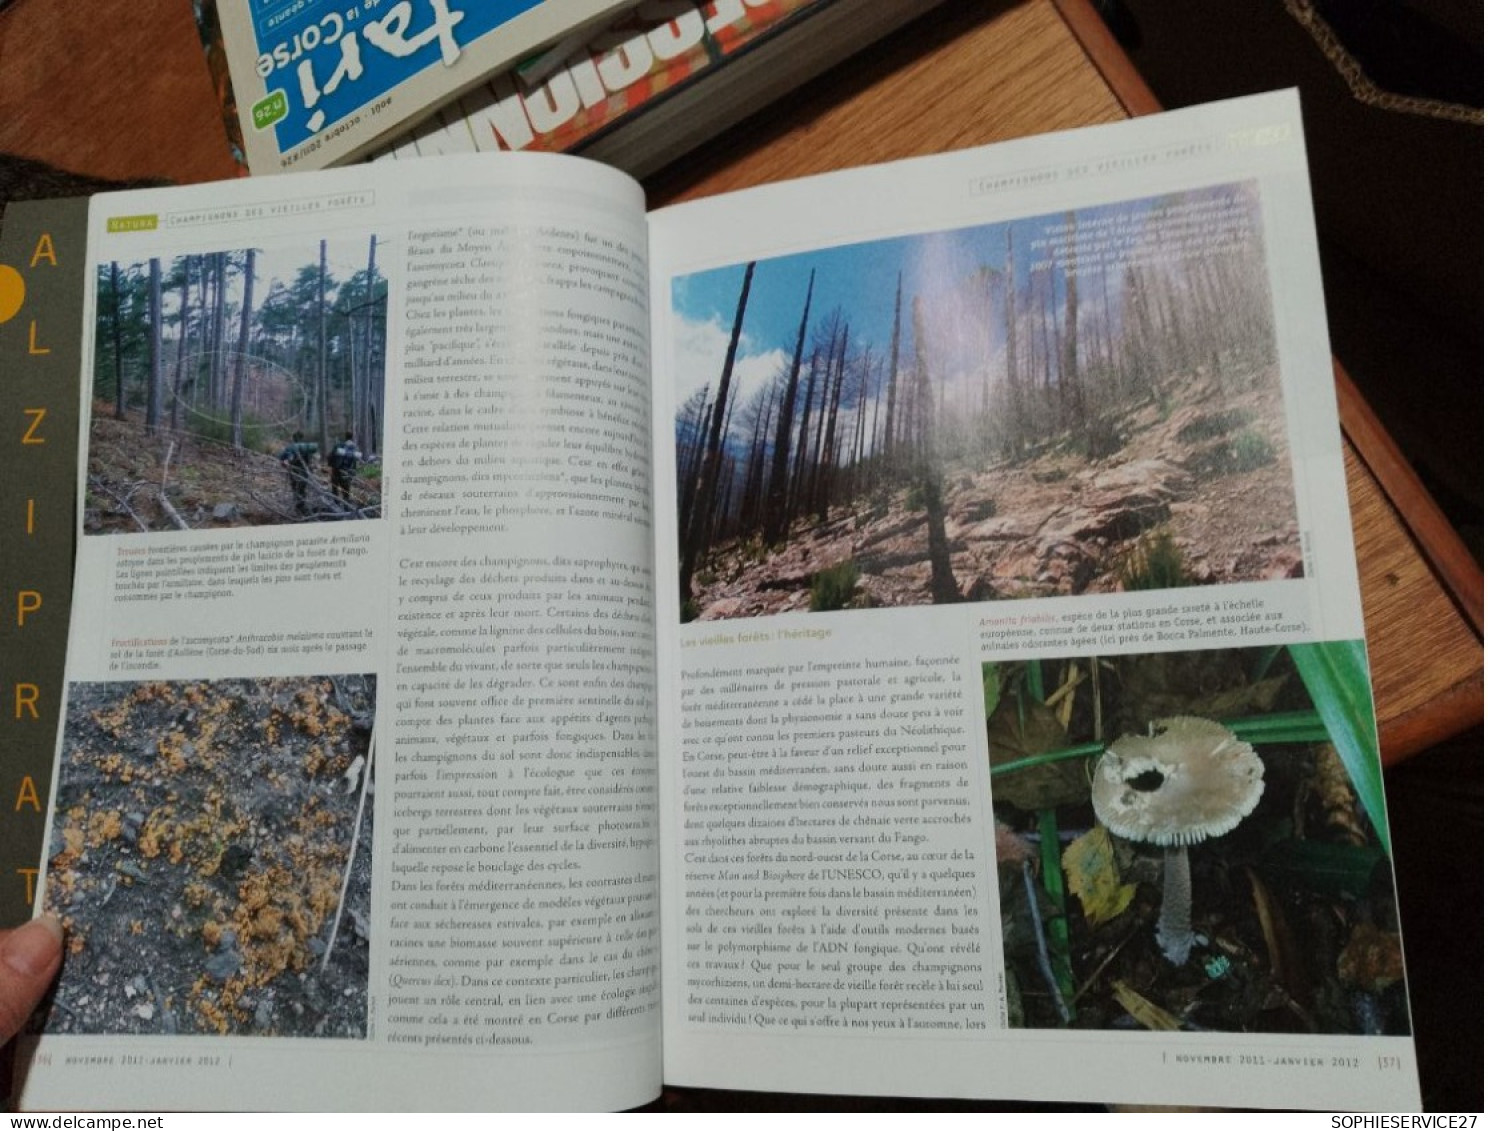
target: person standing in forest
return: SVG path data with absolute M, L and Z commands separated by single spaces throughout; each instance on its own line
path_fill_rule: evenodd
M 312 474 L 311 465 L 318 453 L 318 446 L 312 442 L 305 442 L 302 432 L 296 431 L 290 444 L 285 447 L 278 456 L 288 475 L 296 515 L 303 517 L 307 512 L 307 493 Z
M 343 439 L 332 451 L 328 460 L 332 492 L 337 499 L 348 506 L 352 505 L 350 486 L 362 458 L 362 454 L 355 443 L 353 433 L 347 430 Z

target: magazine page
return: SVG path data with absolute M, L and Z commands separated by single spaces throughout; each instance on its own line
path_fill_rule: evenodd
M 658 533 L 659 625 L 661 735 L 666 1077 L 669 1083 L 798 1091 L 1255 1106 L 1405 1108 L 1419 1103 L 1338 429 L 1297 102 L 1283 94 L 763 188 L 654 213 L 651 248 L 656 395 Z
M 29 1062 L 22 1100 L 31 1107 L 356 1108 L 621 1107 L 653 1098 L 660 1082 L 645 234 L 640 188 L 618 173 L 564 157 L 462 159 L 97 198 L 90 214 L 77 582 L 40 905 L 63 917 L 69 953 Z
M 555 39 L 580 32 L 627 2 L 620 0 L 370 0 L 347 6 L 328 0 L 218 0 L 218 16 L 239 110 L 247 162 L 253 174 L 320 168 L 346 160 L 391 131 L 414 120 Z

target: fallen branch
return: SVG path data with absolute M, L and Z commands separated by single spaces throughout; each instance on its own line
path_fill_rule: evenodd
M 362 772 L 362 787 L 357 809 L 352 839 L 349 849 L 340 892 L 329 938 L 320 968 L 322 974 L 326 973 L 336 940 L 358 846 L 363 815 L 372 778 L 375 752 L 376 732 L 375 725 L 368 742 L 367 759 Z
M 185 530 L 191 529 L 170 502 L 166 494 L 169 469 L 171 458 L 176 444 L 173 438 L 169 445 L 163 462 L 159 492 L 159 499 L 162 509 L 178 529 Z
M 292 510 L 285 510 L 278 504 L 244 488 L 244 494 L 272 515 L 286 522 L 340 522 L 358 518 L 382 518 L 382 503 L 378 502 L 348 509 L 343 503 L 335 502 L 327 491 L 320 490 L 313 501 L 322 508 L 328 499 L 335 503 L 332 509 L 316 509 L 306 515 L 298 515 Z
M 1073 1000 L 1078 1001 L 1095 983 L 1100 975 L 1125 946 L 1138 932 L 1142 928 L 1138 927 L 1131 930 L 1102 960 L 1091 974 L 1077 990 Z
M 107 496 L 132 519 L 142 532 L 149 532 L 150 528 L 131 507 L 128 500 L 143 484 L 136 484 L 128 493 L 122 497 L 106 485 L 100 476 L 90 475 L 88 480 L 90 489 Z
M 181 530 L 188 530 L 192 529 L 185 521 L 166 497 L 162 489 L 159 500 L 163 510 L 177 528 Z
M 1026 859 L 1022 864 L 1022 874 L 1036 945 L 1037 965 L 1058 1011 L 1062 1024 L 1067 1026 L 1071 1020 L 1070 1012 L 1053 971 L 1045 938 L 1045 933 L 1030 864 Z
M 291 511 L 284 510 L 276 503 L 244 487 L 244 494 L 266 512 L 285 522 L 294 522 L 299 520 L 301 516 L 296 515 Z
M 298 514 L 282 508 L 275 502 L 245 488 L 243 494 L 268 513 L 286 523 L 302 523 L 322 521 L 337 521 L 355 518 L 362 519 L 380 517 L 381 503 L 366 506 L 353 511 L 338 508 L 330 511 L 318 510 L 308 514 Z

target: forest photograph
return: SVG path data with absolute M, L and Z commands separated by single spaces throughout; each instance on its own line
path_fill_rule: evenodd
M 69 691 L 45 885 L 45 905 L 62 919 L 68 935 L 62 975 L 41 1016 L 47 1032 L 176 1035 L 199 1034 L 359 1038 L 366 1037 L 370 956 L 376 676 L 346 674 L 263 679 L 72 684 Z
M 1107 592 L 1301 576 L 1302 561 L 1258 190 L 1249 181 L 981 226 L 839 246 L 682 276 L 671 281 L 679 591 L 682 620 Z
M 379 265 L 376 235 L 278 247 L 215 251 L 100 265 L 97 270 L 93 384 L 84 529 L 89 534 L 201 529 L 379 518 L 382 504 L 381 461 L 387 338 L 387 281 Z
M 1369 680 L 1362 640 L 1267 647 L 985 663 L 982 668 L 1007 1006 L 1012 1027 L 1128 1030 L 1402 1035 L 1410 1031 L 1400 931 Z

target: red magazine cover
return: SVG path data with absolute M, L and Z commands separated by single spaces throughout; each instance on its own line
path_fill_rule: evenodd
M 937 0 L 912 0 L 883 5 L 897 13 L 885 22 L 885 13 L 852 17 L 852 8 L 867 9 L 869 5 L 839 0 L 647 0 L 625 11 L 600 33 L 562 41 L 516 67 L 495 75 L 462 97 L 439 108 L 418 125 L 388 137 L 371 155 L 371 160 L 463 152 L 517 150 L 584 153 L 684 91 L 716 76 L 721 67 L 832 9 L 855 23 L 881 24 L 884 31 L 921 9 L 932 8 Z M 214 0 L 192 0 L 198 25 L 220 98 L 230 146 L 241 164 L 243 149 L 233 88 L 225 66 Z M 695 105 L 688 112 L 692 140 L 672 150 L 673 155 L 739 117 L 739 105 L 719 113 L 715 126 L 702 126 Z M 801 67 L 795 81 L 801 81 L 831 61 L 826 59 Z M 627 165 L 615 154 L 604 158 Z
M 527 66 L 497 76 L 389 146 L 386 151 L 396 157 L 476 150 L 510 150 L 579 151 L 644 108 L 648 109 L 718 65 L 831 4 L 834 0 L 707 0 L 703 3 L 654 1 L 638 5 L 590 42 L 574 47 L 562 62 L 535 82 Z

